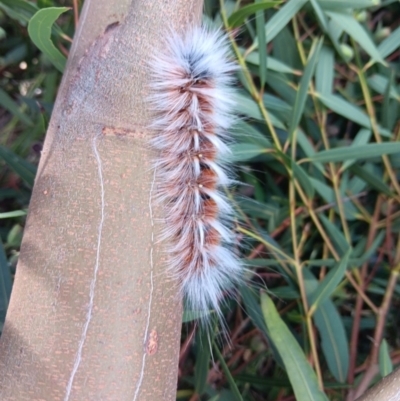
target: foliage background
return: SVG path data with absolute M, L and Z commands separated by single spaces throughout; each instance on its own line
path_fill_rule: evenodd
M 397 282 L 400 266 L 400 186 L 398 182 L 400 159 L 399 87 L 400 69 L 400 4 L 398 0 L 342 0 L 228 1 L 207 0 L 205 4 L 205 23 L 217 26 L 223 25 L 231 40 L 233 53 L 242 69 L 238 74 L 237 114 L 242 117 L 236 125 L 233 155 L 242 183 L 230 194 L 237 210 L 236 230 L 246 264 L 249 268 L 248 283 L 238 290 L 236 300 L 228 302 L 226 309 L 229 345 L 216 332 L 212 347 L 207 347 L 211 333 L 198 330 L 188 311 L 184 314 L 178 398 L 184 400 L 352 400 L 369 386 L 392 371 L 400 362 L 399 325 L 400 286 Z M 0 330 L 4 320 L 19 252 L 27 207 L 44 136 L 81 5 L 78 1 L 39 0 L 35 3 L 22 0 L 0 0 L 0 247 Z

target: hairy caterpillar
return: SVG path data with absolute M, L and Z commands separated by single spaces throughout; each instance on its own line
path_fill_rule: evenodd
M 229 153 L 230 130 L 233 120 L 233 73 L 237 66 L 229 60 L 229 49 L 226 37 L 219 31 L 211 31 L 205 28 L 193 28 L 182 37 L 174 34 L 167 40 L 164 47 L 151 62 L 152 74 L 150 104 L 156 115 L 151 127 L 155 134 L 151 144 L 158 154 L 155 166 L 158 185 L 156 199 L 163 204 L 166 217 L 161 239 L 166 241 L 169 259 L 168 272 L 177 280 L 191 310 L 204 311 L 213 308 L 221 318 L 220 302 L 224 291 L 228 291 L 239 281 L 242 268 L 232 249 L 233 239 L 230 223 L 233 211 L 221 189 L 232 182 L 227 166 L 226 157 Z

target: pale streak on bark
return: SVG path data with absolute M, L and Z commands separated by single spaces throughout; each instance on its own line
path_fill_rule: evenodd
M 101 217 L 98 230 L 98 236 L 96 257 L 92 280 L 90 285 L 89 302 L 86 320 L 83 327 L 81 338 L 79 342 L 78 349 L 72 371 L 68 382 L 64 399 L 65 401 L 69 401 L 76 372 L 77 372 L 82 358 L 82 352 L 85 342 L 93 311 L 94 303 L 94 299 L 97 279 L 100 262 L 100 255 L 102 235 L 105 215 L 105 194 L 104 181 L 102 169 L 102 162 L 97 147 L 98 136 L 94 136 L 93 141 L 93 152 L 97 162 L 101 199 Z M 152 279 L 153 268 L 151 270 L 151 283 Z
M 151 285 L 150 292 L 148 308 L 148 313 L 145 331 L 143 341 L 143 346 L 144 350 L 142 358 L 142 364 L 139 379 L 137 383 L 134 395 L 133 401 L 136 401 L 140 391 L 143 379 L 145 367 L 146 358 L 147 354 L 146 349 L 146 344 L 148 340 L 149 328 L 150 324 L 151 308 L 152 304 L 154 287 L 153 278 L 154 264 L 153 260 L 154 240 L 154 220 L 152 204 L 153 193 L 156 176 L 156 168 L 154 168 L 153 179 L 151 185 L 149 200 L 149 208 L 151 224 L 151 238 L 150 261 L 150 281 Z

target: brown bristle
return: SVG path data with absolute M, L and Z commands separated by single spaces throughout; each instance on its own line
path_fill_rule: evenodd
M 214 189 L 217 185 L 218 181 L 218 177 L 216 173 L 212 170 L 208 168 L 203 168 L 201 172 L 201 174 L 197 181 L 199 188 Z
M 205 236 L 205 243 L 207 247 L 211 246 L 215 246 L 220 244 L 221 240 L 221 236 L 219 232 L 215 229 L 211 227 L 206 231 Z

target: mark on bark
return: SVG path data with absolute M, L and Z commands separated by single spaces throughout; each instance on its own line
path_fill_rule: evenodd
M 104 33 L 107 33 L 111 31 L 117 27 L 118 27 L 120 23 L 118 22 L 120 21 L 115 21 L 117 22 L 114 22 L 108 25 L 105 30 Z
M 131 130 L 119 127 L 108 126 L 104 126 L 102 129 L 102 134 L 106 136 L 126 136 L 140 138 L 146 138 L 146 137 L 143 132 L 138 131 L 134 130 L 133 131 Z
M 147 342 L 146 351 L 148 355 L 153 355 L 157 352 L 158 348 L 158 334 L 156 330 L 154 328 L 150 333 L 149 338 Z
M 95 135 L 92 143 L 94 155 L 97 163 L 100 186 L 101 198 L 101 215 L 98 228 L 97 245 L 97 249 L 94 269 L 89 292 L 89 302 L 86 315 L 86 319 L 84 323 L 73 367 L 67 386 L 64 401 L 69 401 L 75 376 L 81 363 L 83 349 L 87 336 L 88 329 L 93 315 L 95 290 L 97 279 L 100 262 L 100 252 L 102 236 L 102 232 L 105 218 L 105 192 L 103 175 L 102 170 L 102 162 L 97 147 L 97 135 Z
M 154 173 L 153 178 L 151 185 L 149 200 L 149 211 L 151 223 L 151 237 L 150 260 L 150 290 L 148 308 L 148 312 L 146 325 L 143 342 L 144 350 L 142 360 L 142 364 L 140 373 L 138 381 L 136 385 L 136 389 L 134 395 L 133 401 L 136 401 L 139 394 L 143 379 L 145 367 L 147 351 L 146 346 L 149 333 L 150 318 L 154 287 L 153 278 L 153 259 L 154 237 L 154 222 L 152 204 L 152 198 L 153 192 L 156 176 L 156 169 L 154 169 Z M 156 332 L 157 339 L 158 337 Z

